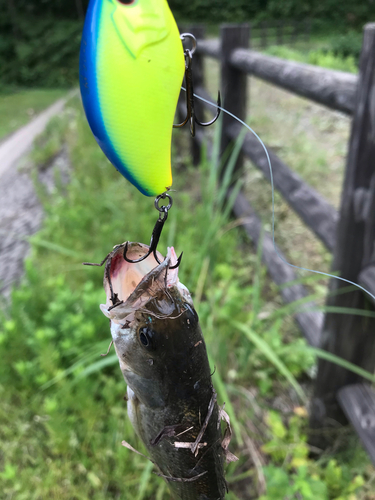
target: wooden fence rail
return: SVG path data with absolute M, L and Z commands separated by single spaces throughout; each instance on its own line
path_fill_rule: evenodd
M 248 25 L 223 25 L 220 40 L 203 40 L 203 28 L 190 27 L 190 32 L 198 35 L 198 49 L 195 57 L 202 69 L 202 59 L 206 56 L 221 60 L 221 85 L 225 109 L 243 119 L 247 116 L 246 100 L 248 80 L 245 75 L 253 75 L 326 106 L 353 116 L 351 135 L 341 207 L 339 213 L 316 191 L 299 177 L 295 172 L 273 153 L 269 151 L 273 169 L 274 185 L 291 207 L 334 255 L 333 270 L 345 278 L 361 284 L 374 293 L 375 288 L 375 45 L 375 24 L 367 24 L 364 30 L 364 38 L 359 76 L 324 69 L 267 56 L 248 49 L 249 29 Z M 375 368 L 375 303 L 359 289 L 349 293 L 337 293 L 346 284 L 332 279 L 327 306 L 359 309 L 374 313 L 374 317 L 351 314 L 339 314 L 301 311 L 296 314 L 296 320 L 310 344 L 326 350 L 372 372 Z M 371 386 L 363 384 L 361 378 L 335 364 L 320 360 L 311 409 L 311 427 L 316 430 L 344 421 L 344 413 L 353 425 L 375 464 L 375 393 Z M 305 299 L 308 295 L 303 285 L 284 286 L 297 278 L 293 269 L 276 254 L 270 234 L 261 238 L 261 221 L 245 196 L 240 192 L 234 206 L 234 215 L 244 219 L 244 230 L 257 245 L 262 243 L 263 259 L 273 280 L 282 287 L 281 294 L 286 302 Z M 270 177 L 268 164 L 263 150 L 252 134 L 246 134 L 241 153 L 250 159 L 269 181 Z M 229 116 L 223 116 L 221 145 L 223 152 L 238 136 L 241 126 Z M 196 94 L 209 97 L 203 87 L 203 74 L 201 69 L 196 82 Z M 200 146 L 204 139 L 201 132 L 194 142 L 195 158 L 199 157 Z M 242 171 L 241 157 L 236 167 L 238 176 Z M 315 438 L 315 443 L 322 447 L 323 438 Z
M 296 281 L 298 278 L 293 269 L 279 258 L 275 258 L 275 250 L 271 236 L 267 234 L 262 234 L 262 224 L 261 220 L 244 195 L 240 192 L 234 204 L 233 211 L 235 217 L 243 221 L 243 228 L 249 237 L 257 246 L 262 244 L 262 260 L 274 282 L 282 288 L 281 292 L 284 302 L 289 303 L 304 300 L 309 294 L 303 285 L 297 284 L 286 286 L 288 283 Z M 298 325 L 311 345 L 315 347 L 320 347 L 320 336 L 323 323 L 323 314 L 318 311 L 305 311 L 296 313 L 295 318 Z M 200 145 L 204 142 L 203 134 L 198 134 L 196 142 Z M 196 90 L 198 95 L 205 96 L 205 90 L 198 87 Z M 306 309 L 313 309 L 314 305 L 311 301 L 305 304 Z M 276 247 L 278 252 L 285 260 L 285 257 L 280 249 Z M 182 105 L 182 111 L 186 108 Z M 232 193 L 228 192 L 228 197 Z M 209 111 L 212 111 L 211 106 Z
M 231 51 L 230 64 L 241 72 L 258 77 L 292 92 L 296 94 L 350 115 L 354 113 L 356 91 L 358 79 L 357 75 L 322 68 L 306 64 L 285 60 L 272 56 L 265 55 L 254 51 L 237 48 Z M 198 46 L 198 50 L 201 54 L 218 59 L 222 58 L 218 40 L 201 40 Z

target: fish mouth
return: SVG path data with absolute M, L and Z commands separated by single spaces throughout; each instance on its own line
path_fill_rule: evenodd
M 178 280 L 178 268 L 172 269 L 178 261 L 174 247 L 169 248 L 165 260 L 158 251 L 157 255 L 160 265 L 152 254 L 140 262 L 129 262 L 124 259 L 124 250 L 127 246 L 126 257 L 130 260 L 136 260 L 146 256 L 149 251 L 150 246 L 140 243 L 128 242 L 117 246 L 108 256 L 106 263 L 103 283 L 107 297 L 106 304 L 99 305 L 103 313 L 112 321 L 119 323 L 123 322 L 127 316 L 137 310 L 144 309 L 147 303 L 163 290 L 177 286 L 184 295 L 188 294 L 190 299 L 190 295 L 186 288 Z

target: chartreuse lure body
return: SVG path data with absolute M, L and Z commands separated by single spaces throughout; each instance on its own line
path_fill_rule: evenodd
M 174 116 L 185 67 L 184 53 L 178 29 L 166 0 L 90 0 L 85 22 L 80 52 L 80 84 L 83 103 L 88 121 L 96 140 L 107 157 L 119 172 L 147 196 L 160 195 L 172 186 L 171 161 L 171 138 Z

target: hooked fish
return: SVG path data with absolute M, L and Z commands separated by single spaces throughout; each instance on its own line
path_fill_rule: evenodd
M 156 196 L 168 190 L 172 184 L 171 161 L 171 140 L 173 121 L 185 68 L 185 58 L 182 44 L 177 26 L 166 0 L 90 0 L 84 26 L 80 55 L 80 86 L 83 104 L 88 122 L 99 145 L 107 157 L 117 170 L 145 195 Z
M 158 467 L 169 485 L 175 498 L 186 500 L 220 500 L 224 498 L 226 489 L 223 468 L 223 463 L 228 453 L 229 440 L 222 440 L 219 418 L 220 413 L 212 383 L 205 343 L 189 291 L 178 279 L 178 268 L 170 269 L 178 262 L 174 250 L 169 248 L 167 256 L 159 265 L 152 254 L 143 261 L 133 264 L 126 262 L 123 257 L 125 244 L 116 247 L 108 257 L 105 268 L 104 285 L 107 296 L 107 303 L 101 306 L 101 310 L 111 321 L 111 334 L 123 375 L 127 384 L 128 414 L 134 429 L 145 445 L 152 460 Z M 128 256 L 137 259 L 146 255 L 150 247 L 137 243 L 128 243 Z

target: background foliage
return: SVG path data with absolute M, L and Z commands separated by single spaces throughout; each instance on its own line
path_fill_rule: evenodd
M 52 2 L 47 0 L 0 0 L 0 86 L 9 85 L 56 87 L 69 87 L 77 83 L 79 46 L 84 15 L 89 0 L 57 0 Z M 320 31 L 332 27 L 336 33 L 339 27 L 343 33 L 349 29 L 358 29 L 364 23 L 375 19 L 375 4 L 370 0 L 359 2 L 352 0 L 341 1 L 335 0 L 319 1 L 279 0 L 234 0 L 229 3 L 222 0 L 170 0 L 169 3 L 176 18 L 179 22 L 209 20 L 210 24 L 251 21 L 255 23 L 264 19 L 300 20 L 308 18 L 313 19 L 313 30 Z M 329 46 L 326 50 L 343 57 L 353 56 L 357 60 L 362 38 L 353 31 L 337 38 L 333 46 Z
M 234 0 L 230 2 L 210 0 L 192 0 L 188 3 L 184 0 L 170 0 L 169 3 L 176 16 L 193 20 L 209 19 L 213 22 L 221 22 L 225 20 L 237 21 L 265 19 L 301 19 L 309 17 L 326 21 L 337 21 L 341 24 L 346 22 L 354 24 L 362 22 L 374 15 L 375 7 L 371 0 L 366 0 L 359 2 L 352 0 L 346 0 L 342 2 L 335 0 L 324 0 L 326 1 L 312 0 L 303 1 L 297 0 L 254 0 L 250 2 L 246 0 Z
M 203 19 L 208 19 L 212 22 L 222 22 L 226 20 L 233 20 L 237 21 L 264 18 L 301 19 L 307 17 L 319 18 L 327 20 L 352 23 L 352 24 L 364 22 L 370 17 L 374 15 L 375 5 L 371 0 L 364 0 L 360 2 L 356 0 L 327 0 L 323 2 L 319 0 L 263 0 L 233 0 L 229 2 L 222 0 L 169 0 L 168 2 L 176 17 L 180 19 L 201 21 Z M 73 19 L 82 18 L 88 4 L 88 0 L 36 0 L 1 0 L 0 7 L 5 12 L 6 17 L 15 19 L 19 15 L 52 17 L 56 19 Z

